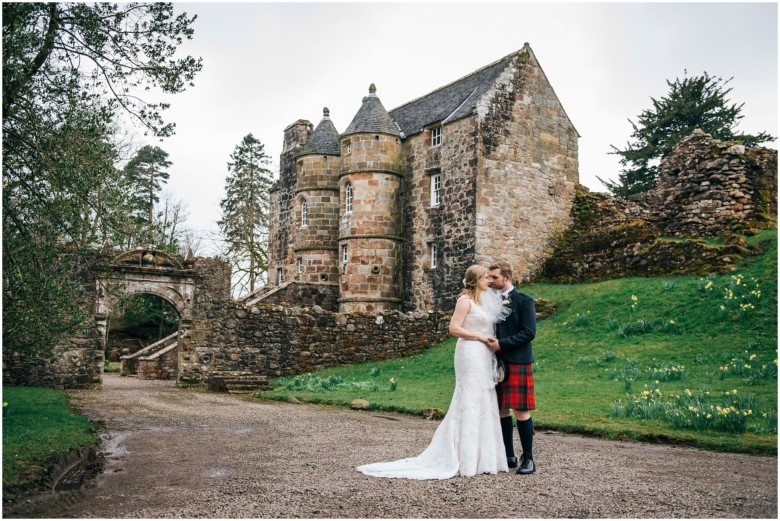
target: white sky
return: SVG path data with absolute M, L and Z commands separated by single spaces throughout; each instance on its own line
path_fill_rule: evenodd
M 189 207 L 188 223 L 203 240 L 197 254 L 210 254 L 213 247 L 208 237 L 215 233 L 229 157 L 240 140 L 250 132 L 263 143 L 277 170 L 284 128 L 298 119 L 307 119 L 316 126 L 326 105 L 338 132 L 345 131 L 373 82 L 384 107 L 389 110 L 466 75 L 517 50 L 528 41 L 580 136 L 579 145 L 580 182 L 594 191 L 606 191 L 595 176 L 616 180 L 620 169 L 616 156 L 608 154 L 611 143 L 622 148 L 630 138 L 629 118 L 635 121 L 639 113 L 668 92 L 666 80 L 705 72 L 725 78 L 733 77 L 730 101 L 744 104 L 740 131 L 778 133 L 777 4 L 768 3 L 176 3 L 176 10 L 198 15 L 193 40 L 181 47 L 184 52 L 203 58 L 203 69 L 187 92 L 173 96 L 167 118 L 177 124 L 176 136 L 156 143 L 171 154 L 169 189 Z

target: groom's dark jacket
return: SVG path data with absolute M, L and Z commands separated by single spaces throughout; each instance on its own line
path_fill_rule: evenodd
M 529 364 L 534 362 L 531 341 L 535 338 L 536 330 L 536 316 L 534 299 L 528 295 L 512 289 L 508 295 L 512 312 L 505 321 L 497 323 L 497 337 L 499 341 L 500 349 L 498 353 L 503 359 L 512 363 L 523 364 Z

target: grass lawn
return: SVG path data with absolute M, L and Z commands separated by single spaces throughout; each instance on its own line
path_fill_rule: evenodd
M 765 254 L 745 260 L 732 274 L 711 277 L 671 276 L 652 278 L 635 277 L 579 285 L 531 284 L 520 289 L 535 297 L 553 300 L 558 306 L 557 314 L 540 322 L 534 346 L 537 407 L 533 420 L 538 428 L 593 434 L 606 437 L 682 443 L 712 449 L 776 455 L 777 449 L 777 230 L 768 230 L 748 240 L 762 248 Z M 416 356 L 328 369 L 316 373 L 275 379 L 276 389 L 258 394 L 262 398 L 285 399 L 291 395 L 303 401 L 346 405 L 358 398 L 369 400 L 372 408 L 418 414 L 429 408 L 447 409 L 454 385 L 452 359 L 455 340 L 451 339 Z
M 64 455 L 72 448 L 98 447 L 100 441 L 92 423 L 74 414 L 67 405 L 67 395 L 62 391 L 40 388 L 3 386 L 3 413 L 2 426 L 3 448 L 3 488 L 10 487 L 20 490 L 34 485 L 56 461 L 57 457 Z

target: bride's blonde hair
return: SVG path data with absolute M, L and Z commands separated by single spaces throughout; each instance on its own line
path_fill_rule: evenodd
M 479 265 L 472 265 L 467 270 L 464 279 L 463 278 L 464 289 L 461 294 L 470 297 L 475 303 L 480 304 L 479 294 L 481 293 L 478 287 L 478 283 L 489 271 L 486 267 Z

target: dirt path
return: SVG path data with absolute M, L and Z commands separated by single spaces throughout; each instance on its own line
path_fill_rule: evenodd
M 414 455 L 426 446 L 439 422 L 401 415 L 282 403 L 263 403 L 233 396 L 178 389 L 171 383 L 105 375 L 103 390 L 72 392 L 73 402 L 88 418 L 106 422 L 108 465 L 92 486 L 79 491 L 50 493 L 5 508 L 4 517 L 156 518 L 197 517 L 222 518 L 558 518 L 562 517 L 641 518 L 688 517 L 777 518 L 777 459 L 637 443 L 615 442 L 542 432 L 536 435 L 537 473 L 526 477 L 511 473 L 436 481 L 389 480 L 367 477 L 353 470 L 356 465 Z

